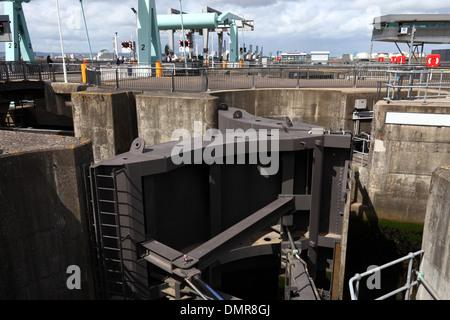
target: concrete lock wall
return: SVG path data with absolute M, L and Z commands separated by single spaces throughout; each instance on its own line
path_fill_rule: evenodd
M 431 103 L 427 104 L 402 102 L 389 103 L 380 100 L 374 107 L 374 119 L 372 125 L 372 137 L 369 161 L 368 172 L 360 176 L 366 175 L 366 186 L 369 198 L 378 218 L 393 221 L 418 223 L 423 224 L 427 205 L 431 175 L 435 168 L 449 162 L 450 154 L 450 127 L 445 126 L 395 124 L 386 124 L 386 112 L 442 114 L 450 114 L 450 108 L 447 104 L 439 103 Z
M 423 235 L 422 247 L 424 254 L 420 268 L 420 272 L 424 274 L 424 278 L 440 299 L 450 300 L 450 192 L 450 165 L 446 165 L 436 169 L 432 175 L 429 200 L 427 205 L 426 216 Z M 430 295 L 423 286 L 420 286 L 417 296 L 417 300 L 427 300 L 432 299 Z
M 347 130 L 354 131 L 354 122 L 352 119 L 356 99 L 367 99 L 367 108 L 371 110 L 376 101 L 377 90 L 369 88 L 354 89 L 350 88 L 333 88 L 331 89 L 325 88 L 313 89 L 268 89 L 246 90 L 234 90 L 213 92 L 211 94 L 219 97 L 221 103 L 226 103 L 230 106 L 246 110 L 248 112 L 257 116 L 270 118 L 289 117 L 293 121 L 300 122 L 322 126 L 327 129 L 336 130 L 342 129 Z M 370 121 L 361 123 L 360 131 L 370 132 Z
M 291 120 L 319 125 L 329 129 L 343 129 L 353 131 L 354 124 L 352 116 L 356 99 L 367 99 L 367 105 L 370 110 L 376 98 L 376 89 L 272 89 L 223 91 L 211 93 L 185 93 L 151 92 L 136 93 L 87 89 L 90 91 L 76 92 L 72 93 L 74 128 L 76 136 L 92 139 L 93 143 L 95 161 L 101 161 L 128 150 L 135 136 L 141 137 L 150 145 L 167 142 L 172 139 L 172 133 L 177 129 L 187 129 L 192 136 L 201 135 L 209 128 L 217 128 L 217 108 L 220 103 L 226 103 L 230 106 L 240 108 L 259 116 L 273 118 L 289 116 Z M 361 123 L 361 131 L 370 131 L 370 122 Z
M 218 98 L 208 94 L 198 93 L 168 93 L 146 92 L 136 96 L 136 101 L 137 117 L 139 136 L 145 140 L 147 145 L 157 144 L 171 141 L 173 132 L 178 129 L 187 129 L 192 137 L 203 135 L 207 128 L 217 128 L 217 111 L 219 102 Z
M 81 166 L 92 162 L 91 142 L 80 139 L 19 132 L 0 131 L 0 289 L 0 299 L 94 299 L 93 277 L 91 270 L 91 255 L 85 209 L 85 192 Z M 70 290 L 67 286 L 68 279 L 71 275 L 66 271 L 71 264 L 80 267 L 80 289 Z
M 91 140 L 93 144 L 93 149 L 94 161 L 97 162 L 110 158 L 118 154 L 128 151 L 132 142 L 138 135 L 136 116 L 135 97 L 133 92 L 107 91 L 103 90 L 99 91 L 92 90 L 72 93 L 73 111 L 73 119 L 75 136 Z

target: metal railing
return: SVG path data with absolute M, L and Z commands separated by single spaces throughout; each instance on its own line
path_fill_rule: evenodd
M 54 74 L 55 76 L 54 70 L 50 64 L 44 63 L 18 62 L 0 62 L 0 81 L 7 81 L 30 80 L 55 80 Z
M 225 69 L 218 64 L 214 67 L 186 68 L 175 68 L 173 64 L 163 64 L 161 68 L 152 67 L 143 65 L 119 65 L 99 66 L 88 68 L 88 82 L 100 86 L 106 86 L 124 89 L 181 91 L 204 91 L 232 89 L 284 88 L 346 87 L 348 88 L 377 87 L 380 81 L 387 83 L 389 75 L 390 66 L 335 65 L 331 66 L 315 65 L 275 65 L 239 67 L 239 64 L 226 64 Z
M 418 286 L 419 284 L 423 284 L 425 289 L 427 290 L 434 299 L 439 300 L 439 298 L 429 285 L 424 279 L 423 274 L 418 273 L 417 271 L 413 269 L 413 262 L 416 257 L 422 258 L 424 250 L 420 250 L 414 253 L 410 253 L 406 256 L 393 261 L 378 267 L 369 270 L 361 274 L 355 274 L 349 281 L 349 286 L 351 298 L 353 300 L 358 300 L 359 292 L 359 286 L 360 280 L 364 277 L 370 276 L 382 270 L 395 265 L 403 262 L 409 260 L 407 277 L 406 284 L 400 288 L 392 291 L 376 299 L 377 300 L 384 300 L 395 295 L 404 291 L 406 291 L 405 300 L 410 300 L 410 289 L 415 286 Z M 416 275 L 416 280 L 412 282 L 412 275 Z M 355 281 L 357 283 L 354 285 Z
M 450 69 L 444 68 L 435 69 L 431 68 L 425 68 L 421 70 L 414 69 L 410 70 L 390 70 L 387 86 L 386 100 L 391 101 L 400 100 L 417 101 L 421 101 L 425 103 L 428 99 L 439 99 L 439 102 L 450 102 L 449 100 L 439 98 L 446 98 L 450 97 Z
M 363 134 L 355 135 L 353 138 L 353 153 L 360 155 L 361 159 L 361 168 L 362 166 L 363 168 L 364 164 L 365 157 L 369 155 L 370 140 L 370 136 L 366 133 L 361 133 Z

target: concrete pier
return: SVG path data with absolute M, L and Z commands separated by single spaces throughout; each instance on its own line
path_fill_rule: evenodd
M 91 140 L 93 145 L 94 161 L 102 161 L 121 153 L 128 151 L 132 142 L 138 135 L 136 117 L 136 106 L 135 97 L 132 92 L 108 91 L 100 91 L 92 90 L 72 93 L 73 111 L 73 117 L 75 136 L 78 137 Z
M 386 115 L 390 112 L 400 112 L 406 115 L 411 113 L 440 114 L 450 114 L 450 106 L 444 103 L 432 102 L 426 104 L 406 102 L 393 102 L 379 101 L 374 108 L 374 119 L 372 123 L 372 139 L 368 166 L 362 168 L 358 166 L 353 168 L 358 172 L 358 182 L 365 190 L 367 199 L 362 201 L 370 204 L 375 211 L 378 219 L 382 219 L 401 222 L 424 223 L 432 172 L 438 167 L 448 163 L 450 156 L 450 126 L 416 125 L 386 123 Z
M 146 92 L 136 96 L 136 105 L 139 137 L 143 138 L 149 145 L 157 144 L 167 142 L 172 140 L 172 133 L 178 129 L 184 129 L 189 131 L 192 137 L 203 135 L 207 128 L 217 128 L 217 110 L 219 103 L 219 99 L 209 94 L 197 93 L 160 93 Z M 198 128 L 196 126 L 197 122 Z
M 424 278 L 441 300 L 450 300 L 450 192 L 450 164 L 439 167 L 435 170 L 432 175 L 429 200 L 427 205 L 422 247 L 424 254 L 419 271 L 424 274 Z M 423 286 L 420 286 L 417 296 L 417 300 L 428 300 L 432 298 Z
M 85 209 L 86 199 L 81 166 L 92 163 L 91 142 L 75 138 L 19 132 L 0 131 L 0 221 L 0 299 L 94 299 L 94 294 L 88 224 Z M 73 264 L 80 268 L 80 290 L 70 290 L 66 283 L 70 275 L 66 269 Z

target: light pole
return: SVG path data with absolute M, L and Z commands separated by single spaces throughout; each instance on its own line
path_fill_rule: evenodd
M 135 8 L 131 8 L 132 12 L 135 14 L 136 20 L 136 36 L 137 40 L 136 41 L 136 45 L 134 49 L 135 52 L 137 52 L 137 62 L 139 62 L 139 40 L 138 23 L 138 13 L 136 9 Z
M 185 65 L 185 68 L 187 68 L 187 62 L 186 55 L 185 51 L 186 51 L 184 28 L 183 23 L 183 13 L 181 0 L 179 0 L 180 12 L 181 21 L 182 33 L 183 49 L 184 47 L 183 53 Z
M 60 37 L 61 50 L 63 62 L 64 81 L 66 83 L 68 82 L 67 75 L 67 71 L 65 63 L 65 56 L 63 46 L 63 42 L 61 26 L 60 15 L 59 8 L 59 4 L 58 0 L 56 0 L 56 4 L 58 21 Z

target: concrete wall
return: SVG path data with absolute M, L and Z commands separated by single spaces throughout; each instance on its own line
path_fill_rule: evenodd
M 0 131 L 0 299 L 94 299 L 94 294 L 90 248 L 85 209 L 85 194 L 81 166 L 92 161 L 91 142 L 72 138 L 51 136 L 36 134 Z M 69 290 L 65 284 L 70 274 L 66 273 L 69 265 L 78 265 L 81 270 L 81 290 Z
M 430 104 L 400 102 L 390 103 L 379 101 L 374 108 L 374 120 L 372 124 L 372 138 L 369 158 L 368 179 L 366 186 L 369 197 L 379 219 L 393 220 L 401 222 L 424 223 L 425 215 L 432 172 L 437 167 L 448 162 L 450 157 L 450 127 L 443 127 L 391 124 L 385 124 L 386 113 L 390 111 L 411 113 L 416 112 L 421 113 L 450 114 L 450 105 L 443 103 L 428 103 Z
M 424 273 L 424 278 L 434 290 L 440 299 L 450 300 L 450 192 L 450 165 L 446 165 L 438 168 L 433 172 L 431 181 L 430 194 L 427 206 L 423 237 L 422 247 L 424 254 L 419 272 Z M 420 286 L 417 296 L 417 300 L 427 300 L 432 298 L 424 288 Z M 450 158 L 446 163 L 450 163 Z
M 315 89 L 272 89 L 238 90 L 221 91 L 210 93 L 219 97 L 219 103 L 226 103 L 230 106 L 243 109 L 252 114 L 263 117 L 274 118 L 289 116 L 293 122 L 294 121 L 322 126 L 328 129 L 337 130 L 342 129 L 354 131 L 354 124 L 352 117 L 356 99 L 367 99 L 367 107 L 371 111 L 376 99 L 376 89 L 366 88 L 357 89 L 347 88 L 342 89 L 338 88 L 329 89 L 325 88 Z M 370 122 L 361 123 L 361 131 L 370 132 Z
M 189 131 L 192 136 L 196 135 L 201 136 L 207 128 L 217 128 L 217 120 L 218 98 L 208 94 L 198 93 L 191 93 L 187 94 L 181 93 L 170 93 L 164 92 L 160 93 L 154 92 L 146 92 L 136 96 L 136 103 L 137 117 L 139 136 L 145 140 L 147 145 L 157 144 L 167 142 L 172 140 L 172 133 L 177 129 L 185 129 Z M 199 128 L 195 128 L 196 121 L 200 124 Z
M 91 140 L 93 144 L 93 152 L 95 162 L 102 161 L 124 152 L 129 151 L 131 144 L 138 135 L 136 117 L 135 98 L 133 92 L 108 91 L 103 90 L 99 91 L 85 91 L 72 93 L 73 111 L 73 117 L 75 136 L 78 137 Z
M 138 136 L 143 138 L 147 145 L 169 142 L 175 129 L 187 129 L 192 136 L 203 134 L 206 129 L 217 127 L 217 108 L 220 103 L 226 103 L 231 107 L 241 108 L 257 116 L 272 118 L 289 116 L 291 120 L 319 125 L 332 129 L 344 129 L 353 131 L 354 127 L 352 116 L 356 99 L 367 99 L 368 108 L 371 109 L 376 96 L 376 89 L 271 89 L 222 91 L 211 93 L 186 93 L 152 92 L 137 93 L 88 89 L 88 91 L 72 93 L 74 128 L 76 136 L 92 139 L 93 143 L 95 161 L 101 161 L 128 150 L 134 138 Z M 370 131 L 370 122 L 361 125 L 361 131 Z M 196 122 L 202 123 L 199 128 L 194 127 Z
M 52 82 L 45 82 L 45 99 L 46 111 L 53 114 L 58 115 L 62 115 L 67 117 L 72 118 L 72 106 L 71 93 L 76 92 L 83 91 L 87 89 L 88 85 L 76 83 Z

